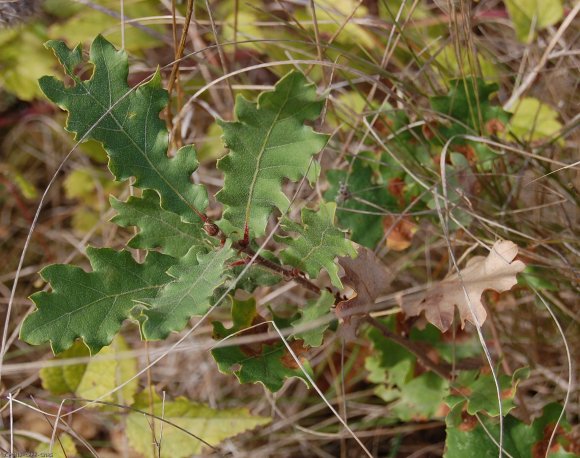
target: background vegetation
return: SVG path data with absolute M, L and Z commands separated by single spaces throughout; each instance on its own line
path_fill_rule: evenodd
M 49 0 L 34 3 L 24 22 L 0 28 L 0 214 L 2 347 L 0 451 L 52 451 L 55 456 L 366 456 L 353 434 L 373 456 L 497 456 L 498 402 L 486 350 L 501 383 L 507 457 L 571 457 L 580 454 L 579 399 L 574 383 L 578 327 L 578 81 L 578 3 L 555 0 L 456 1 L 436 0 L 237 1 Z M 48 344 L 34 347 L 18 339 L 21 322 L 34 307 L 28 295 L 49 288 L 37 272 L 50 263 L 70 263 L 87 267 L 86 246 L 122 248 L 136 232 L 111 224 L 110 194 L 123 201 L 138 192 L 127 183 L 112 182 L 104 149 L 94 140 L 78 145 L 64 129 L 67 116 L 44 97 L 37 82 L 42 75 L 64 76 L 52 52 L 42 44 L 50 39 L 62 39 L 71 47 L 82 42 L 85 51 L 98 33 L 129 54 L 129 85 L 135 86 L 158 69 L 172 99 L 163 119 L 172 131 L 170 154 L 183 145 L 196 144 L 200 165 L 193 179 L 214 194 L 223 186 L 223 173 L 214 165 L 226 152 L 216 118 L 233 121 L 236 94 L 253 100 L 293 69 L 303 72 L 325 102 L 314 128 L 331 136 L 320 156 L 321 178 L 311 186 L 288 182 L 283 190 L 294 202 L 289 215 L 299 221 L 301 208 L 336 202 L 336 225 L 348 231 L 349 238 L 372 251 L 389 274 L 372 296 L 374 326 L 362 322 L 357 335 L 332 312 L 324 343 L 298 355 L 311 367 L 317 391 L 295 377 L 286 379 L 276 393 L 220 372 L 211 354 L 214 319 L 232 327 L 231 306 L 221 306 L 178 346 L 174 345 L 186 331 L 159 342 L 142 342 L 134 324 L 126 323 L 119 337 L 92 359 L 80 343 L 55 358 Z M 526 268 L 511 291 L 483 295 L 487 316 L 480 340 L 473 324 L 441 331 L 402 311 L 414 296 L 454 272 L 454 260 L 461 264 L 502 238 L 516 243 Z M 296 279 L 261 279 L 254 293 L 259 311 L 285 314 L 312 299 Z M 212 198 L 207 216 L 219 220 L 221 209 Z M 91 66 L 83 63 L 75 70 L 83 79 L 91 76 Z M 141 376 L 114 393 L 109 392 L 142 370 Z M 101 404 L 87 405 L 83 400 L 102 397 Z M 317 284 L 330 285 L 323 273 Z

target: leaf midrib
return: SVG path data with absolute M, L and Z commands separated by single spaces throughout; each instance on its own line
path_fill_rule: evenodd
M 265 147 L 268 143 L 273 130 L 283 110 L 288 102 L 289 96 L 289 90 L 285 96 L 285 100 L 281 105 L 268 130 L 263 143 L 258 154 L 256 165 L 256 169 L 252 178 L 249 191 L 248 199 L 246 207 L 245 216 L 244 229 L 249 226 L 251 207 L 252 202 L 257 180 L 259 173 L 262 171 L 260 167 L 265 151 L 269 148 Z
M 105 295 L 88 303 L 81 306 L 81 307 L 71 311 L 66 312 L 51 320 L 43 323 L 35 329 L 39 329 L 47 326 L 66 317 L 70 320 L 70 317 L 80 312 L 89 307 L 91 307 L 101 302 L 113 298 L 115 301 L 123 296 L 134 294 L 142 291 L 160 289 L 168 283 L 164 283 L 159 285 L 150 285 L 115 294 Z M 102 294 L 102 291 L 92 288 L 88 288 L 94 291 Z

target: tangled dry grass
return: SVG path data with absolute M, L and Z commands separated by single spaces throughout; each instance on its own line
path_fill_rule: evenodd
M 274 2 L 196 2 L 191 18 L 187 18 L 187 6 L 161 1 L 156 15 L 131 18 L 108 34 L 137 27 L 165 43 L 130 55 L 133 83 L 151 74 L 159 64 L 175 99 L 170 119 L 174 145 L 194 143 L 202 153 L 202 166 L 195 178 L 215 192 L 223 182 L 213 164 L 222 151 L 218 132 L 211 128 L 215 116 L 231 120 L 235 93 L 251 96 L 274 85 L 279 75 L 294 67 L 304 71 L 328 97 L 324 118 L 316 127 L 334 135 L 322 157 L 323 170 L 348 167 L 347 159 L 364 150 L 380 151 L 385 147 L 377 108 L 387 101 L 416 123 L 429 123 L 433 116 L 427 97 L 444 93 L 443 77 L 488 73 L 500 86 L 498 101 L 505 106 L 515 103 L 515 96 L 533 97 L 556 109 L 562 128 L 548 139 L 522 138 L 520 143 L 500 137 L 480 137 L 505 155 L 494 169 L 476 175 L 477 185 L 487 191 L 483 200 L 474 186 L 460 205 L 474 218 L 468 228 L 448 234 L 437 218 L 423 219 L 407 250 L 397 253 L 381 242 L 374 250 L 393 271 L 393 293 L 380 299 L 382 313 L 397 311 L 397 293 L 412 292 L 447 273 L 450 244 L 458 258 L 479 244 L 505 237 L 521 246 L 521 258 L 537 270 L 539 295 L 524 286 L 489 301 L 489 319 L 484 329 L 485 341 L 494 360 L 509 374 L 522 365 L 532 367 L 531 376 L 519 385 L 516 416 L 528 420 L 535 417 L 547 403 L 568 400 L 566 418 L 576 424 L 580 413 L 580 398 L 569 382 L 569 365 L 575 371 L 580 344 L 578 298 L 579 225 L 578 200 L 579 99 L 578 6 L 568 1 L 563 21 L 542 31 L 527 44 L 517 40 L 503 2 L 389 1 L 315 2 L 282 0 Z M 124 198 L 134 191 L 128 186 L 109 184 L 109 173 L 97 145 L 78 146 L 63 129 L 64 115 L 42 100 L 9 103 L 7 94 L 0 120 L 0 200 L 2 204 L 0 215 L 0 314 L 6 330 L 2 369 L 0 447 L 5 452 L 15 440 L 17 450 L 30 450 L 53 437 L 53 419 L 44 413 L 68 412 L 83 404 L 73 398 L 62 405 L 41 386 L 38 374 L 51 360 L 50 348 L 30 346 L 18 340 L 19 323 L 33 307 L 28 295 L 45 287 L 37 272 L 50 262 L 85 264 L 86 245 L 122 247 L 132 234 L 110 224 L 109 193 Z M 247 406 L 254 413 L 275 418 L 270 425 L 226 441 L 206 456 L 266 457 L 301 456 L 362 456 L 351 436 L 317 393 L 294 380 L 274 395 L 258 385 L 241 385 L 218 371 L 207 350 L 213 345 L 209 321 L 176 347 L 181 335 L 174 335 L 166 342 L 144 344 L 130 324 L 124 334 L 132 350 L 119 357 L 137 357 L 141 369 L 163 356 L 140 377 L 140 385 L 174 397 L 182 396 L 220 408 Z M 374 456 L 413 457 L 442 456 L 445 437 L 443 421 L 384 422 L 388 406 L 373 394 L 373 386 L 367 382 L 364 360 L 371 350 L 364 336 L 345 343 L 338 334 L 310 356 L 318 387 Z M 61 422 L 59 427 L 71 434 L 84 456 L 133 456 L 119 418 L 128 413 L 125 408 L 86 409 Z M 287 303 L 305 303 L 300 289 L 292 282 L 256 291 L 259 303 L 281 308 Z M 320 197 L 327 186 L 323 179 L 314 189 L 299 189 L 288 183 L 286 191 L 300 202 L 293 211 Z M 420 179 L 430 180 L 430 171 L 417 164 L 412 171 Z M 60 20 L 44 12 L 34 20 L 46 25 Z M 121 14 L 123 1 L 107 3 L 107 12 Z M 101 2 L 81 1 L 82 8 L 102 8 Z M 189 24 L 182 50 L 178 44 L 185 24 Z M 174 66 L 174 54 L 186 56 Z M 227 311 L 218 311 L 215 316 L 227 319 Z M 565 343 L 554 320 L 561 322 Z M 19 265 L 29 233 L 30 241 Z M 42 208 L 35 213 L 45 190 Z M 18 277 L 14 297 L 11 288 Z

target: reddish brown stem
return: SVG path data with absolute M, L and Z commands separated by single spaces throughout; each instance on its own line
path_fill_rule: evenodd
M 294 280 L 309 290 L 317 294 L 321 294 L 321 289 L 316 285 L 306 278 L 304 274 L 299 269 L 287 269 L 259 255 L 255 258 L 255 262 L 269 269 L 281 274 L 287 280 Z M 223 242 L 226 240 L 226 236 L 210 218 L 194 209 L 197 215 L 201 218 L 204 223 L 203 230 L 210 236 L 218 238 Z M 249 246 L 249 227 L 246 223 L 244 230 L 244 239 L 233 244 L 233 248 L 250 256 L 253 257 L 257 254 Z
M 187 10 L 185 20 L 179 45 L 175 53 L 175 59 L 169 79 L 167 89 L 170 101 L 174 85 L 179 74 L 179 69 L 186 44 L 187 36 L 193 13 L 194 7 L 194 0 L 188 0 L 187 5 Z M 168 103 L 166 110 L 167 116 L 167 122 L 170 132 L 174 131 L 173 118 L 172 119 L 171 103 Z M 177 140 L 175 143 L 179 147 L 182 142 L 179 133 L 179 129 L 175 129 Z M 175 14 L 174 17 L 175 22 Z
M 244 236 L 242 241 L 240 242 L 241 246 L 245 247 L 249 246 L 249 226 L 246 222 L 244 229 Z
M 238 260 L 234 262 L 229 265 L 230 267 L 231 268 L 240 266 L 245 265 L 248 263 L 249 258 L 245 258 L 245 259 Z
M 286 280 L 294 280 L 298 283 L 314 293 L 319 294 L 321 293 L 321 289 L 309 280 L 302 276 L 300 272 L 296 274 L 292 269 L 287 269 L 263 257 L 258 255 L 255 261 L 259 264 L 282 275 Z M 243 246 L 238 242 L 237 247 L 240 251 L 252 257 L 253 257 L 257 254 L 252 249 L 247 246 Z

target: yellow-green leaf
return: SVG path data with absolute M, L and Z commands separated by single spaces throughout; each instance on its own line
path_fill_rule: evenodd
M 66 364 L 67 360 L 77 358 L 86 358 L 90 354 L 89 350 L 81 341 L 77 341 L 74 345 L 67 350 L 57 355 L 52 361 L 57 362 L 63 361 L 63 365 L 48 366 L 41 369 L 39 373 L 43 388 L 54 394 L 74 393 L 82 379 L 84 373 L 86 369 L 86 363 L 70 364 Z
M 78 397 L 89 399 L 96 399 L 108 393 L 134 376 L 137 372 L 137 360 L 133 357 L 124 356 L 122 353 L 129 351 L 131 349 L 119 334 L 113 341 L 111 345 L 102 349 L 98 356 L 92 358 L 87 365 L 81 381 L 75 391 Z M 105 397 L 103 400 L 108 401 L 113 401 L 125 405 L 129 405 L 133 403 L 133 398 L 137 390 L 138 384 L 138 380 L 134 379 L 118 391 L 111 395 Z
M 91 41 L 97 34 L 102 33 L 106 34 L 108 40 L 118 46 L 122 44 L 121 22 L 119 18 L 98 9 L 85 7 L 67 20 L 54 23 L 48 30 L 49 38 L 58 39 L 65 37 L 68 41 L 85 43 Z M 133 21 L 124 25 L 125 39 L 125 49 L 131 52 L 153 48 L 162 44 L 162 29 L 150 23 L 136 24 Z M 133 0 L 124 3 L 124 13 L 127 19 L 132 19 L 152 17 L 159 15 L 160 11 L 154 2 L 146 0 Z M 103 7 L 120 15 L 120 3 L 115 0 L 99 0 L 98 4 Z
M 528 97 L 520 100 L 515 106 L 512 117 L 509 124 L 509 131 L 517 138 L 522 141 L 530 142 L 550 138 L 562 129 L 562 125 L 558 120 L 558 112 L 548 105 L 541 102 L 537 98 Z
M 75 393 L 79 397 L 87 399 L 96 399 L 108 393 L 135 375 L 137 371 L 137 360 L 133 357 L 128 357 L 122 354 L 131 349 L 122 337 L 118 335 L 113 341 L 111 345 L 103 348 L 97 357 L 90 358 L 86 363 L 67 364 L 67 360 L 77 358 L 89 358 L 89 350 L 81 341 L 77 341 L 74 346 L 55 357 L 53 361 L 62 362 L 62 365 L 50 366 L 41 369 L 39 374 L 44 388 L 55 394 Z M 138 386 L 138 380 L 136 379 L 124 386 L 121 390 L 102 399 L 131 405 Z
M 79 456 L 77 449 L 73 440 L 68 434 L 60 434 L 55 440 L 51 450 L 50 443 L 42 443 L 36 447 L 35 451 L 39 457 L 44 456 L 54 458 L 69 458 Z M 32 454 L 28 456 L 33 456 Z
M 506 5 L 514 26 L 516 33 L 518 39 L 523 42 L 530 42 L 534 37 L 536 32 L 556 23 L 563 17 L 563 8 L 561 0 L 505 0 Z
M 329 37 L 335 36 L 335 41 L 348 45 L 360 46 L 371 49 L 377 44 L 372 34 L 363 26 L 357 24 L 353 18 L 364 18 L 368 17 L 368 10 L 359 0 L 316 0 L 315 5 L 316 23 L 319 33 L 324 34 Z M 315 26 L 312 9 L 307 1 L 306 6 L 303 11 L 297 11 L 296 16 L 298 20 L 305 23 L 305 26 L 313 30 Z
M 155 420 L 156 439 L 161 443 L 161 458 L 178 458 L 195 456 L 199 455 L 206 446 L 199 440 L 195 436 L 213 446 L 217 446 L 222 441 L 271 422 L 271 418 L 252 415 L 247 408 L 237 408 L 220 410 L 201 404 L 195 403 L 184 398 L 179 398 L 174 401 L 162 403 L 159 399 L 154 402 L 154 414 L 183 429 L 183 431 L 168 423 L 164 423 L 162 437 L 160 433 L 161 421 Z M 131 447 L 146 457 L 153 457 L 151 419 L 143 414 L 139 413 L 131 413 L 127 419 L 126 431 Z M 149 412 L 149 407 L 145 407 L 141 410 Z
M 79 199 L 84 199 L 88 196 L 94 196 L 96 186 L 94 174 L 91 168 L 86 167 L 74 170 L 66 177 L 63 183 L 65 193 L 67 198 L 72 199 L 78 198 Z
M 441 51 L 436 54 L 435 60 L 440 66 L 444 76 L 451 78 L 460 78 L 463 76 L 479 76 L 481 71 L 481 75 L 487 81 L 494 80 L 497 75 L 497 72 L 494 65 L 480 53 L 479 53 L 471 59 L 469 54 L 473 52 L 467 48 L 462 48 L 458 57 L 455 45 L 449 45 L 444 47 Z M 477 63 L 474 63 L 475 57 L 477 57 Z
M 0 87 L 14 94 L 21 100 L 31 100 L 42 95 L 37 80 L 42 76 L 52 72 L 53 60 L 50 54 L 42 45 L 46 38 L 40 35 L 32 26 L 25 26 L 24 28 L 0 30 Z

